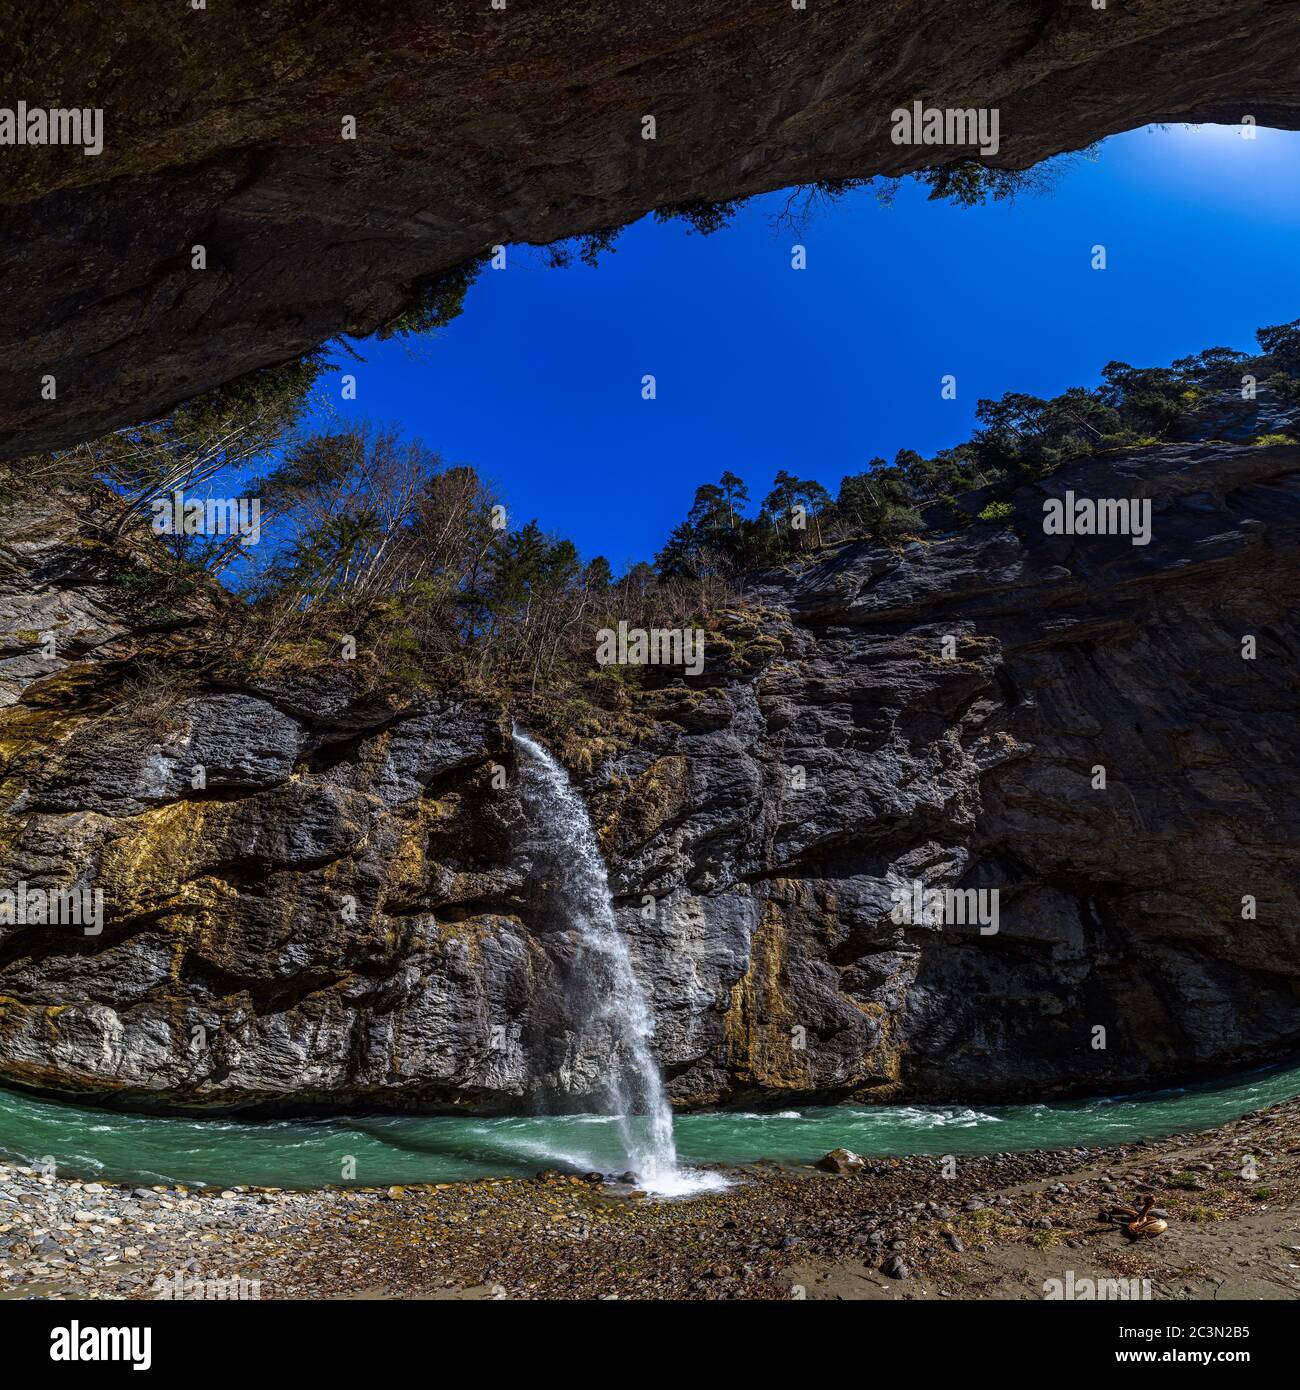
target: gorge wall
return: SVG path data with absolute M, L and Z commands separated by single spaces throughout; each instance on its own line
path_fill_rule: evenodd
M 675 1102 L 690 1105 L 896 1097 L 982 1099 L 1128 1087 L 1269 1059 L 1300 1045 L 1300 690 L 1297 686 L 1300 446 L 1191 441 L 1089 460 L 1015 494 L 1010 518 L 879 548 L 861 542 L 761 579 L 709 649 L 704 674 L 644 689 L 569 749 L 573 774 L 601 837 L 619 913 L 657 1017 L 657 1049 Z M 575 946 L 534 857 L 513 771 L 512 708 L 450 694 L 400 707 L 357 698 L 347 668 L 197 690 L 174 705 L 115 706 L 123 674 L 143 646 L 200 640 L 210 599 L 167 612 L 150 590 L 147 547 L 107 547 L 90 532 L 86 499 L 54 494 L 11 508 L 0 553 L 0 883 L 102 888 L 104 929 L 0 924 L 0 1081 L 134 1105 L 424 1105 L 492 1110 L 581 1103 L 599 1066 L 557 987 Z M 1044 535 L 1043 500 L 1065 494 L 1151 499 L 1153 537 Z M 999 890 L 999 930 L 894 922 L 892 890 L 912 882 Z
M 103 153 L 87 158 L 77 146 L 6 145 L 0 149 L 0 381 L 0 458 L 58 448 L 151 416 L 253 368 L 293 358 L 343 330 L 363 334 L 392 319 L 422 281 L 501 242 L 541 243 L 626 223 L 655 208 L 728 199 L 803 182 L 900 173 L 970 155 L 970 151 L 893 144 L 889 112 L 910 102 L 999 109 L 1001 146 L 989 163 L 1016 169 L 1151 121 L 1210 121 L 1300 127 L 1300 7 L 1266 0 L 1113 0 L 1102 10 L 1083 0 L 812 0 L 802 11 L 783 0 L 636 0 L 636 4 L 592 5 L 583 0 L 511 0 L 503 10 L 457 0 L 261 0 L 254 6 L 115 3 L 21 1 L 7 6 L 0 84 L 8 102 L 102 110 Z M 642 139 L 645 115 L 657 121 L 655 140 Z M 343 118 L 356 118 L 356 139 L 343 139 Z

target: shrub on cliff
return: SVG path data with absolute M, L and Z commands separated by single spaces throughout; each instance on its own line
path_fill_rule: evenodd
M 19 461 L 0 471 L 0 486 L 19 491 L 57 484 L 85 490 L 104 483 L 110 491 L 99 496 L 110 504 L 102 522 L 109 533 L 119 536 L 154 509 L 154 503 L 181 494 L 196 494 L 220 475 L 235 476 L 267 457 L 299 423 L 306 412 L 310 390 L 329 362 L 324 348 L 294 360 L 248 373 L 220 388 L 187 401 L 167 415 L 97 438 L 56 454 Z M 217 574 L 241 553 L 241 536 L 205 537 L 180 530 L 168 536 L 168 545 L 177 561 L 188 563 Z

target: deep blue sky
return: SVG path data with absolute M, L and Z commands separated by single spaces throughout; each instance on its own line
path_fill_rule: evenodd
M 1049 396 L 1072 384 L 1092 384 L 1112 357 L 1151 366 L 1212 344 L 1249 348 L 1255 327 L 1300 316 L 1300 135 L 1263 130 L 1247 142 L 1235 127 L 1176 127 L 1118 136 L 1064 173 L 1053 193 L 970 210 L 932 202 L 907 184 L 891 209 L 862 192 L 817 217 L 797 238 L 770 225 L 781 194 L 751 203 L 729 228 L 707 238 L 646 220 L 629 229 L 596 269 L 550 270 L 530 248 L 512 248 L 506 271 L 484 270 L 459 320 L 428 338 L 357 344 L 367 361 L 340 366 L 358 377 L 358 401 L 339 402 L 337 376 L 325 379 L 337 412 L 398 424 L 452 461 L 471 463 L 505 493 L 513 526 L 535 516 L 545 529 L 573 538 L 587 557 L 603 552 L 616 568 L 652 556 L 691 503 L 694 488 L 729 468 L 744 478 L 756 503 L 781 467 L 835 489 L 842 475 L 906 446 L 928 453 L 969 436 L 976 399 L 1016 389 Z M 793 241 L 807 246 L 808 269 L 789 268 Z M 940 377 L 957 376 L 958 400 L 940 399 Z M 644 373 L 658 377 L 658 400 L 640 399 Z M 1108 269 L 1089 267 L 1094 243 L 1107 247 Z

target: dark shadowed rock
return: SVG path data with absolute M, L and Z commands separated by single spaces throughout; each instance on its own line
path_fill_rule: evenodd
M 159 17 L 155 3 L 11 4 L 0 88 L 14 95 L 104 110 L 103 152 L 93 158 L 70 146 L 8 146 L 0 195 L 0 256 L 6 291 L 0 306 L 0 458 L 72 443 L 145 417 L 256 367 L 289 359 L 344 330 L 363 334 L 394 318 L 426 279 L 506 242 L 541 243 L 623 224 L 654 208 L 723 200 L 798 183 L 897 173 L 968 156 L 971 150 L 894 144 L 890 112 L 913 101 L 999 110 L 1000 144 L 990 163 L 1014 169 L 1157 120 L 1300 125 L 1300 12 L 1271 0 L 1125 0 L 1105 8 L 1021 0 L 916 0 L 904 6 L 821 0 L 807 7 L 714 0 L 646 0 L 612 6 L 565 0 L 492 7 L 463 0 L 274 1 Z M 44 376 L 56 377 L 57 400 L 42 399 Z M 642 139 L 646 115 L 656 118 L 655 140 Z M 205 248 L 206 268 L 193 269 L 194 247 Z

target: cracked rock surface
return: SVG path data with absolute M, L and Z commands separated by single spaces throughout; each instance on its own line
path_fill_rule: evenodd
M 656 1046 L 674 1100 L 682 1106 L 911 1098 L 985 1100 L 1138 1086 L 1280 1057 L 1300 1041 L 1300 736 L 1295 589 L 1300 559 L 1300 446 L 1250 447 L 1228 441 L 1178 443 L 1091 459 L 1018 491 L 1008 520 L 925 534 L 892 548 L 857 542 L 762 577 L 708 645 L 705 673 L 641 690 L 633 714 L 569 758 L 608 863 L 618 915 L 656 1014 Z M 518 797 L 509 707 L 448 692 L 397 708 L 365 700 L 327 672 L 194 691 L 171 706 L 127 717 L 107 698 L 130 652 L 164 624 L 138 586 L 116 582 L 125 560 L 87 538 L 84 503 L 51 493 L 0 540 L 0 883 L 102 889 L 104 929 L 0 924 L 0 1081 L 138 1106 L 413 1106 L 489 1110 L 582 1105 L 608 1061 L 609 1037 L 585 1032 L 563 989 L 575 935 L 554 910 L 555 847 Z M 1150 499 L 1152 539 L 1044 535 L 1043 502 L 1064 495 Z M 997 891 L 998 925 L 894 921 L 895 893 L 913 886 Z M 37 639 L 50 626 L 61 636 L 51 659 Z M 170 621 L 202 624 L 202 600 Z

